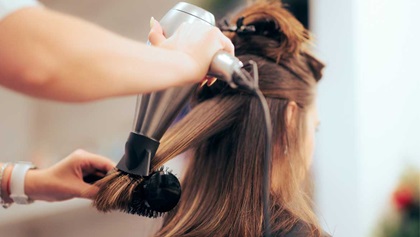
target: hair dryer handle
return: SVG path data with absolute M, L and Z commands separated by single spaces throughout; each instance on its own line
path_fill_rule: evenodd
M 221 50 L 215 54 L 212 60 L 212 62 L 209 71 L 209 75 L 212 76 L 218 77 L 222 79 L 228 83 L 232 88 L 237 88 L 236 82 L 235 84 L 233 80 L 233 75 L 240 70 L 243 66 L 243 64 L 239 59 L 228 53 L 225 51 Z
M 164 31 L 166 36 L 170 36 L 174 34 L 174 33 L 181 24 L 185 22 L 190 22 L 190 23 L 198 21 L 214 26 L 215 24 L 215 19 L 213 14 L 195 5 L 183 2 L 180 2 L 174 6 L 171 10 L 169 10 L 161 20 L 160 23 Z M 233 75 L 244 65 L 237 58 L 224 51 L 220 51 L 214 55 L 208 74 L 209 76 L 213 76 L 225 81 L 233 88 L 237 88 L 237 83 L 234 83 Z

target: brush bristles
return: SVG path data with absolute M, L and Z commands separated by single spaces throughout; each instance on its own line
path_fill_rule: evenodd
M 132 201 L 132 194 L 143 178 L 139 176 L 132 176 L 120 171 L 116 169 L 100 180 L 95 183 L 99 190 L 93 201 L 93 206 L 97 208 L 100 211 L 105 212 L 109 212 L 115 210 L 119 210 L 124 212 L 128 212 L 134 214 L 131 209 Z
M 132 203 L 129 205 L 128 205 L 124 211 L 124 212 L 132 214 L 139 215 L 151 218 L 155 218 L 160 217 L 164 214 L 161 212 L 160 212 L 153 210 L 145 204 L 142 200 L 134 198 Z

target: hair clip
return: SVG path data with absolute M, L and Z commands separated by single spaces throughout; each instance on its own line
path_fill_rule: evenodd
M 280 36 L 280 29 L 278 25 L 275 21 L 271 19 L 267 19 L 259 21 L 257 21 L 247 25 L 244 25 L 244 21 L 245 17 L 241 15 L 236 22 L 236 26 L 231 26 L 225 18 L 223 22 L 224 26 L 221 27 L 221 31 L 234 32 L 238 34 L 239 35 L 259 35 L 274 39 L 279 40 Z
M 245 25 L 243 24 L 244 18 L 243 16 L 239 17 L 236 23 L 236 26 L 230 26 L 227 19 L 224 19 L 223 24 L 225 24 L 221 27 L 221 31 L 234 32 L 238 34 L 254 34 L 256 30 L 254 25 Z

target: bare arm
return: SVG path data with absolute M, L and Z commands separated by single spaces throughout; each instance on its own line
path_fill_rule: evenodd
M 212 56 L 216 51 L 224 48 L 229 51 L 233 52 L 233 46 L 214 29 L 202 30 L 201 41 L 189 42 L 181 42 L 175 39 L 187 37 L 175 37 L 162 47 L 153 47 L 119 36 L 97 26 L 70 16 L 39 7 L 33 7 L 20 10 L 10 15 L 0 22 L 0 84 L 12 89 L 32 96 L 55 100 L 76 102 L 81 101 L 89 101 L 108 97 L 126 95 L 148 92 L 187 83 L 197 82 L 204 77 L 209 65 Z M 186 45 L 192 46 L 187 50 Z M 202 47 L 207 43 L 208 47 Z
M 96 193 L 97 189 L 92 184 L 84 182 L 84 178 L 90 175 L 102 177 L 110 170 L 114 168 L 115 164 L 108 158 L 81 150 L 77 150 L 47 169 L 41 169 L 29 170 L 26 174 L 24 180 L 24 191 L 32 200 L 53 201 L 61 201 L 76 198 L 92 198 Z M 2 181 L 0 185 L 2 199 L 7 203 L 12 203 L 13 201 L 10 197 L 10 180 L 13 164 L 4 169 Z M 0 167 L 4 164 L 1 162 Z

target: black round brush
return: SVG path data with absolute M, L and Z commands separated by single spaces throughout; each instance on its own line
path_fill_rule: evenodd
M 176 206 L 180 198 L 181 192 L 181 186 L 176 176 L 169 172 L 164 171 L 162 167 L 161 170 L 153 172 L 148 177 L 137 177 L 120 171 L 114 172 L 119 178 L 109 181 L 110 186 L 98 185 L 100 189 L 98 195 L 94 201 L 94 205 L 99 210 L 105 212 L 116 210 L 132 214 L 153 218 L 159 217 L 171 210 Z M 103 180 L 98 181 L 103 183 Z M 120 186 L 117 184 L 123 184 Z
M 174 208 L 177 204 L 180 198 L 181 192 L 181 186 L 176 176 L 163 167 L 149 173 L 151 160 L 159 146 L 159 142 L 149 137 L 137 133 L 131 132 L 125 146 L 125 154 L 118 164 L 116 169 L 114 170 L 104 178 L 96 182 L 95 185 L 100 188 L 95 198 L 93 204 L 98 210 L 105 212 L 116 210 L 148 217 L 158 217 Z
M 133 214 L 141 215 L 155 218 L 161 216 L 162 214 L 171 210 L 176 206 L 180 198 L 181 192 L 181 186 L 176 176 L 166 170 L 163 167 L 159 170 L 154 172 L 148 177 L 143 180 L 132 193 L 132 200 L 127 208 L 126 212 Z

